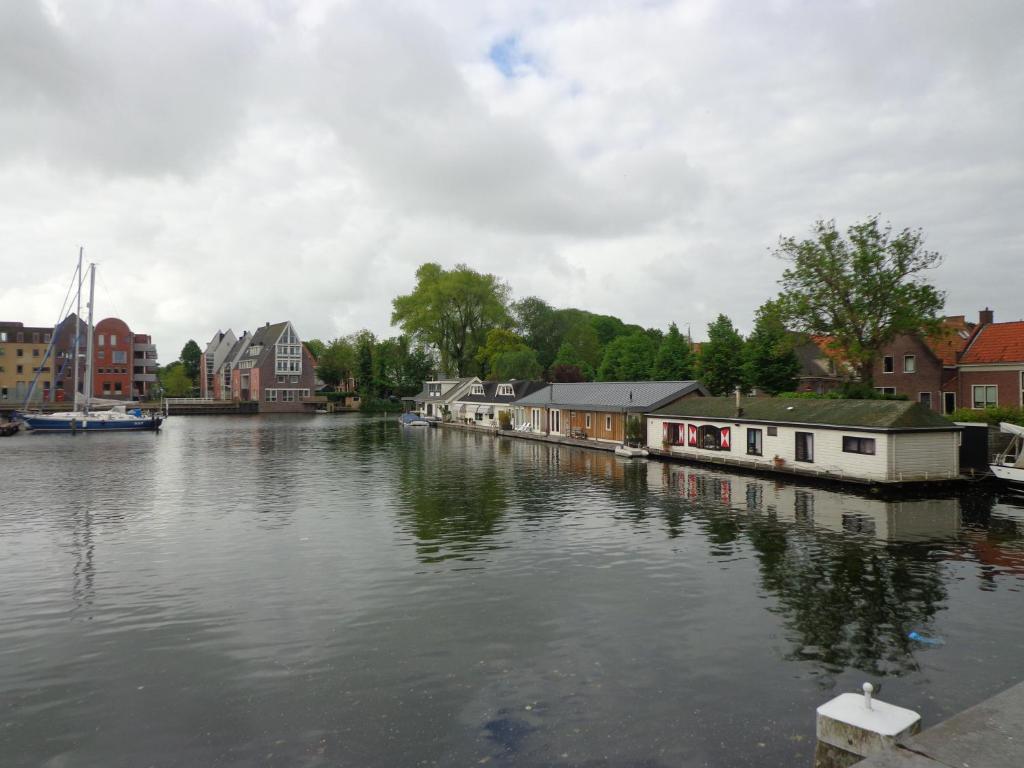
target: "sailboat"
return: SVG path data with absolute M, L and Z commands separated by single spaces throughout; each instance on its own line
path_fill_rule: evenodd
M 28 430 L 35 432 L 64 432 L 68 433 L 106 431 L 157 431 L 164 419 L 158 414 L 144 415 L 139 408 L 127 409 L 120 401 L 102 400 L 92 397 L 93 321 L 94 296 L 96 265 L 92 262 L 88 268 L 90 277 L 88 311 L 86 360 L 83 394 L 78 392 L 78 359 L 79 339 L 77 327 L 79 313 L 76 313 L 76 330 L 74 344 L 74 370 L 75 384 L 74 409 L 69 412 L 47 413 L 24 413 L 19 416 Z M 79 304 L 81 299 L 82 267 L 80 250 L 77 274 Z

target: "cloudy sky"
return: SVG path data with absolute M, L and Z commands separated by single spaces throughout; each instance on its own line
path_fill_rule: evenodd
M 754 309 L 774 292 L 783 265 L 770 254 L 780 234 L 803 235 L 817 218 L 836 218 L 841 226 L 877 213 L 897 227 L 920 227 L 946 263 L 931 276 L 948 293 L 947 312 L 972 314 L 989 304 L 1004 321 L 1023 316 L 1024 188 L 1024 4 L 1016 0 L 902 2 L 577 0 L 351 0 L 137 0 L 3 0 L 0 17 L 0 318 L 47 326 L 56 320 L 80 245 L 100 265 L 96 309 L 153 335 L 167 363 L 190 337 L 204 344 L 216 330 L 292 318 L 303 337 L 332 338 L 364 327 L 388 335 L 391 298 L 409 290 L 421 262 L 461 263 L 505 277 L 517 298 L 535 294 L 554 304 L 614 314 L 646 326 L 691 325 L 696 339 L 719 311 L 749 329 Z

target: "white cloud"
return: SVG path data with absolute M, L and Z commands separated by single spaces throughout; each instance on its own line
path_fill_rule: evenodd
M 7 281 L 0 288 L 0 317 L 38 324 L 52 322 L 80 242 L 100 263 L 110 305 L 136 329 L 153 333 L 166 361 L 189 339 L 291 317 L 304 334 L 330 337 L 364 327 L 387 333 L 392 296 L 409 290 L 420 262 L 464 263 L 502 275 L 517 293 L 618 315 L 647 326 L 691 323 L 696 337 L 719 311 L 748 326 L 756 306 L 774 292 L 781 265 L 769 254 L 780 233 L 802 235 L 817 217 L 836 217 L 842 225 L 878 212 L 898 226 L 920 226 L 947 261 L 932 277 L 949 292 L 949 311 L 969 313 L 988 304 L 1004 319 L 1024 315 L 1014 282 L 1024 238 L 1015 223 L 1022 201 L 1024 45 L 1016 34 L 1024 11 L 1019 4 L 740 2 L 438 2 L 212 2 L 75 3 L 52 0 L 0 4 L 0 257 Z M 502 40 L 515 48 L 507 74 L 488 55 Z

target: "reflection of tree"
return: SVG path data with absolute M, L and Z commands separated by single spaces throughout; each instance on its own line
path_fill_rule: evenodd
M 930 559 L 926 545 L 893 544 L 883 547 L 867 540 L 833 535 L 760 518 L 751 518 L 746 531 L 760 561 L 763 586 L 778 597 L 778 609 L 797 643 L 789 658 L 816 661 L 832 673 L 851 667 L 875 674 L 897 675 L 916 669 L 908 632 L 927 626 L 946 597 L 938 564 Z
M 491 541 L 507 505 L 507 491 L 505 481 L 489 452 L 479 451 L 480 446 L 470 446 L 467 454 L 453 450 L 439 450 L 430 439 L 411 441 L 407 449 L 400 451 L 399 486 L 403 501 L 402 510 L 417 541 L 417 552 L 422 562 L 439 562 L 450 559 L 472 560 L 475 554 L 492 547 Z M 433 434 L 425 437 L 435 438 L 443 436 Z

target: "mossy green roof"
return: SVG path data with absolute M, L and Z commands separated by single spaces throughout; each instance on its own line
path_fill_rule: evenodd
M 793 424 L 835 427 L 856 427 L 875 430 L 956 430 L 956 426 L 944 417 L 919 403 L 893 400 L 857 400 L 782 398 L 742 398 L 742 416 L 737 418 L 735 397 L 685 398 L 667 407 L 654 411 L 651 415 L 738 421 L 745 422 L 752 421 L 779 424 Z

